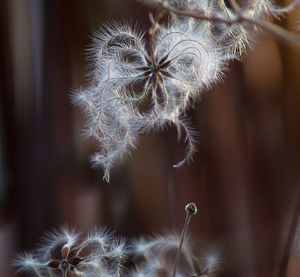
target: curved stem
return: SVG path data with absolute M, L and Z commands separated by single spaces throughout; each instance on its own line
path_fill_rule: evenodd
M 244 15 L 240 12 L 235 11 L 236 13 L 236 19 L 225 19 L 220 17 L 214 16 L 207 16 L 187 10 L 179 10 L 170 6 L 165 0 L 162 5 L 163 9 L 164 9 L 175 14 L 180 15 L 186 16 L 201 20 L 214 22 L 218 23 L 222 23 L 228 26 L 232 25 L 237 24 L 249 23 L 264 30 L 273 35 L 279 39 L 288 43 L 297 46 L 295 47 L 300 47 L 300 42 L 299 38 L 295 35 L 276 25 L 262 20 L 254 19 L 246 15 Z M 234 5 L 234 9 L 240 10 L 235 6 L 236 1 L 230 0 L 231 4 Z

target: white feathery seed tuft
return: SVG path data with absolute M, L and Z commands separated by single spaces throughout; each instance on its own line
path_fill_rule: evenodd
M 140 134 L 154 130 L 159 130 L 170 124 L 177 126 L 178 132 L 183 129 L 186 134 L 187 151 L 183 160 L 173 167 L 179 167 L 191 161 L 196 149 L 196 137 L 185 118 L 186 111 L 201 93 L 221 79 L 229 60 L 240 59 L 258 32 L 259 26 L 263 26 L 278 34 L 283 32 L 277 31 L 262 23 L 272 17 L 276 17 L 290 10 L 295 4 L 282 8 L 277 7 L 269 0 L 260 0 L 244 2 L 240 5 L 234 0 L 215 0 L 211 1 L 187 0 L 144 0 L 143 2 L 159 8 L 156 17 L 151 15 L 152 26 L 147 35 L 136 27 L 132 28 L 126 23 L 120 24 L 115 22 L 111 22 L 103 26 L 95 35 L 93 45 L 88 51 L 91 68 L 89 75 L 90 83 L 89 87 L 73 93 L 72 100 L 74 104 L 80 106 L 87 118 L 87 122 L 84 134 L 88 137 L 92 137 L 98 145 L 98 151 L 91 158 L 92 166 L 104 168 L 104 178 L 108 183 L 111 170 L 117 161 L 123 159 L 129 151 L 135 148 Z M 170 15 L 167 22 L 162 23 L 163 14 L 168 11 Z

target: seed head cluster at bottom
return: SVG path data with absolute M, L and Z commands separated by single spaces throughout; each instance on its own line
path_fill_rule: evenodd
M 65 277 L 70 276 L 87 277 L 130 276 L 135 277 L 166 276 L 172 276 L 172 270 L 177 249 L 178 249 L 180 238 L 174 235 L 164 236 L 158 236 L 146 239 L 144 238 L 132 241 L 128 244 L 125 240 L 116 237 L 105 229 L 95 230 L 91 232 L 84 238 L 73 230 L 69 230 L 65 228 L 59 231 L 55 231 L 47 234 L 44 238 L 39 248 L 30 253 L 23 253 L 17 256 L 14 263 L 19 272 L 27 272 L 30 276 L 45 277 Z M 180 277 L 197 276 L 212 276 L 216 270 L 218 262 L 218 257 L 214 254 L 197 254 L 189 243 L 184 243 L 183 246 L 176 276 Z

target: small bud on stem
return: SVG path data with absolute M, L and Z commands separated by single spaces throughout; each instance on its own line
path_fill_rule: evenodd
M 182 246 L 184 241 L 190 220 L 191 216 L 196 214 L 197 212 L 197 206 L 194 204 L 196 203 L 190 203 L 185 206 L 186 216 L 186 217 L 184 225 L 182 232 L 179 246 L 177 250 L 172 276 L 175 277 L 176 277 L 176 274 L 177 266 L 179 262 Z

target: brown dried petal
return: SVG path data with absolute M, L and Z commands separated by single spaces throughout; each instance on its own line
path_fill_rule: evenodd
M 68 257 L 70 249 L 68 248 L 70 247 L 63 247 L 61 251 L 62 255 L 63 260 L 64 259 Z
M 48 262 L 47 265 L 48 267 L 55 268 L 55 269 L 59 267 L 60 263 L 60 261 L 58 260 L 52 260 Z
M 72 264 L 70 265 L 76 266 L 81 263 L 81 262 L 85 259 L 77 256 L 76 256 L 70 259 L 69 260 L 69 264 Z

